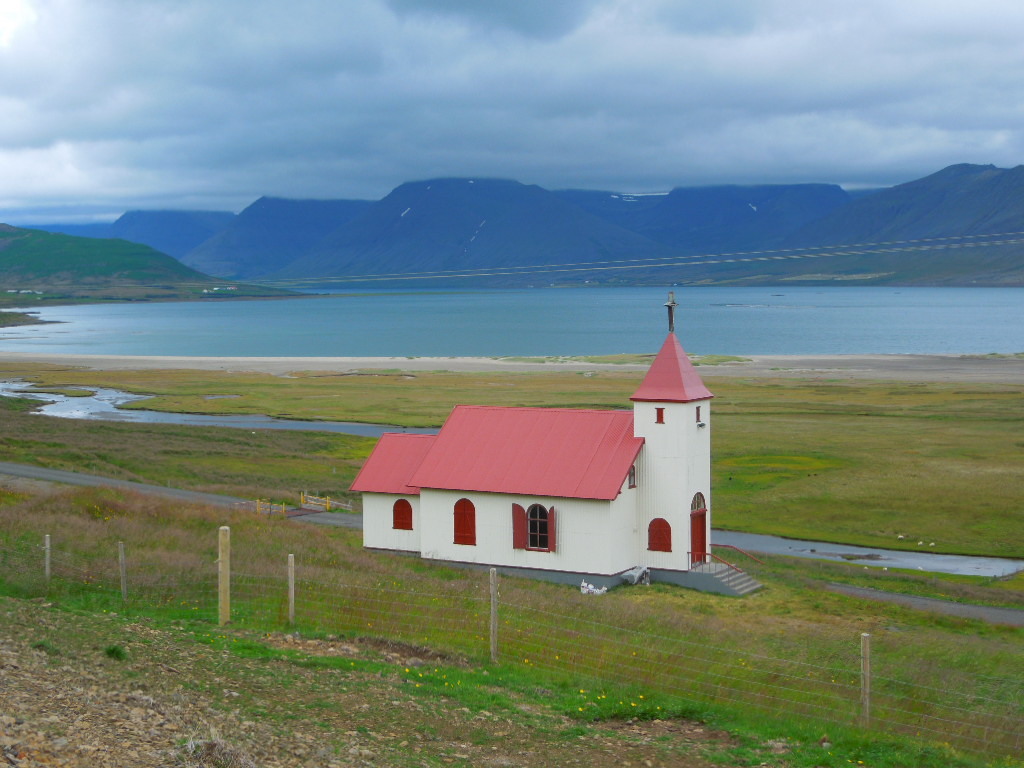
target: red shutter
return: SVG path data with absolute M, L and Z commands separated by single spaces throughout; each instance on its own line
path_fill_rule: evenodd
M 409 501 L 405 499 L 398 499 L 393 506 L 393 528 L 400 530 L 413 530 L 413 523 L 412 519 L 413 513 L 411 505 Z
M 556 514 L 555 509 L 553 506 L 548 509 L 548 541 L 549 545 L 548 549 L 552 552 L 556 551 L 556 532 L 557 528 L 556 521 Z
M 454 508 L 454 544 L 476 545 L 475 526 L 475 506 L 467 499 L 463 498 L 457 501 Z
M 653 551 L 672 552 L 671 535 L 671 525 L 664 519 L 660 518 L 656 518 L 649 523 L 648 536 L 648 550 Z
M 528 527 L 526 510 L 520 504 L 512 504 L 513 549 L 526 549 L 528 544 Z

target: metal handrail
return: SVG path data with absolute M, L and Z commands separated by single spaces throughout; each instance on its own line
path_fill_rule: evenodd
M 768 565 L 765 562 L 748 552 L 740 548 L 733 545 L 717 544 L 713 546 L 720 548 L 728 548 L 738 552 L 763 565 Z
M 710 552 L 703 552 L 699 553 L 687 552 L 691 563 L 691 570 L 696 565 L 708 565 L 707 558 L 711 558 L 740 573 L 744 573 L 744 571 L 733 564 Z M 695 561 L 695 556 L 703 559 Z

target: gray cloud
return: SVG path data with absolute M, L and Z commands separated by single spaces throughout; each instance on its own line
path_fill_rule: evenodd
M 902 182 L 960 161 L 1015 166 L 1022 156 L 1024 6 L 1003 1 L 859 0 L 766 0 L 762 2 L 666 0 L 521 0 L 512 4 L 459 0 L 134 0 L 21 0 L 21 22 L 0 15 L 0 211 L 81 204 L 89 210 L 163 206 L 239 209 L 260 195 L 377 198 L 402 181 L 444 175 L 508 177 L 553 188 L 582 187 L 643 191 L 688 184 L 823 181 L 866 185 Z
M 486 29 L 512 31 L 526 36 L 542 38 L 559 37 L 574 29 L 598 3 L 593 0 L 518 0 L 512 2 L 482 2 L 478 0 L 387 0 L 388 5 L 398 13 L 410 13 L 431 17 L 455 19 Z

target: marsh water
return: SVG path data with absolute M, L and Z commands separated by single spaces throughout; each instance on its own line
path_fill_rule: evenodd
M 109 388 L 88 388 L 81 396 L 31 391 L 29 384 L 20 380 L 0 381 L 0 396 L 32 398 L 42 403 L 34 412 L 43 415 L 64 418 L 120 422 L 229 427 L 243 429 L 270 429 L 326 431 L 372 437 L 378 437 L 385 432 L 436 433 L 437 429 L 424 429 L 352 422 L 321 422 L 281 419 L 260 415 L 216 415 L 164 412 L 141 409 L 125 409 L 120 406 L 147 399 L 146 395 L 137 395 Z

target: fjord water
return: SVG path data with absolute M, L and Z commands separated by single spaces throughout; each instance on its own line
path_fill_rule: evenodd
M 442 356 L 585 355 L 655 351 L 665 332 L 667 287 L 626 288 L 563 288 L 484 290 L 359 291 L 323 297 L 251 301 L 217 301 L 92 305 L 39 308 L 40 318 L 60 323 L 0 329 L 0 351 L 90 354 L 200 356 Z M 1024 352 L 1024 288 L 762 287 L 676 287 L 677 331 L 688 352 L 700 354 L 972 354 Z

